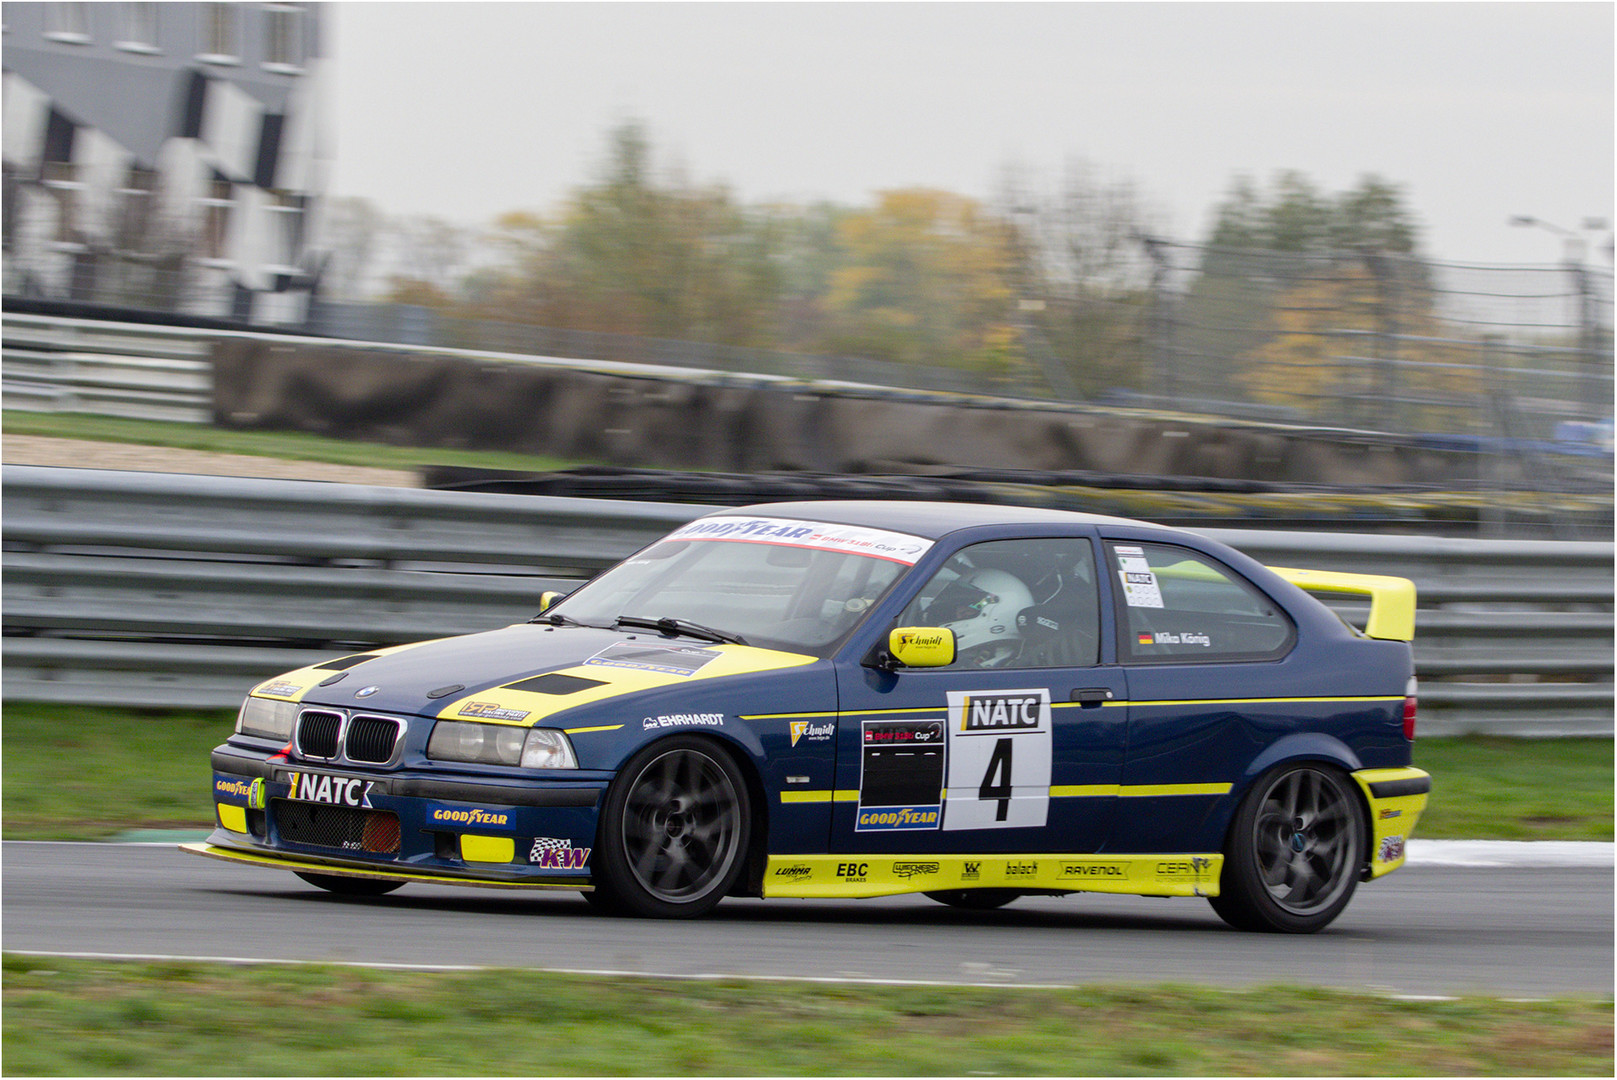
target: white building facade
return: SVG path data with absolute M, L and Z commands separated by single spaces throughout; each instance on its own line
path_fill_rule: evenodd
M 283 3 L 73 3 L 7 2 L 0 8 L 3 48 L 4 291 L 7 296 L 159 311 L 256 324 L 302 324 L 321 267 L 315 241 L 329 159 L 323 133 L 320 5 Z

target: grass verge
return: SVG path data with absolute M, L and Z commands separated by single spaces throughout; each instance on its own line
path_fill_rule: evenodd
M 9 1075 L 868 1075 L 1611 1075 L 1614 1021 L 1610 1001 L 1403 1001 L 1308 988 L 1279 987 L 1240 992 L 1180 987 L 1090 987 L 1068 990 L 887 987 L 586 978 L 521 971 L 434 973 L 293 966 L 235 967 L 197 963 L 111 963 L 9 955 L 4 959 L 4 1041 Z
M 3 810 L 5 839 L 104 839 L 131 829 L 211 826 L 209 751 L 227 738 L 235 719 L 232 711 L 167 712 L 13 702 L 4 711 Z M 1607 840 L 1613 839 L 1613 742 L 1608 739 L 1527 740 L 1475 737 L 1419 740 L 1415 763 L 1434 775 L 1434 795 L 1416 833 L 1417 838 Z M 116 785 L 117 799 L 106 795 Z
M 523 471 L 550 471 L 575 467 L 583 462 L 547 456 L 492 451 L 403 446 L 325 437 L 301 432 L 227 429 L 209 425 L 137 420 L 84 414 L 48 413 L 9 410 L 0 415 L 0 431 L 7 435 L 33 435 L 162 447 L 358 466 L 410 470 L 426 465 L 460 466 Z

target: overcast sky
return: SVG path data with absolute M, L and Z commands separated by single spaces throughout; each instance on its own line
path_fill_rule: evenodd
M 550 212 L 599 169 L 608 130 L 629 118 L 645 122 L 660 162 L 681 162 L 693 180 L 727 182 L 744 202 L 829 200 L 865 206 L 877 190 L 919 185 L 986 197 L 1006 162 L 1020 162 L 1053 182 L 1068 158 L 1086 159 L 1101 177 L 1133 180 L 1174 239 L 1201 240 L 1233 177 L 1299 169 L 1332 193 L 1373 172 L 1403 187 L 1431 257 L 1456 262 L 1547 264 L 1562 258 L 1562 240 L 1540 229 L 1508 227 L 1511 215 L 1530 215 L 1576 230 L 1587 217 L 1612 217 L 1614 144 L 1612 3 L 653 3 L 358 3 L 327 7 L 325 51 L 333 59 L 334 194 L 367 196 L 388 212 L 428 213 L 479 225 L 512 208 Z M 1605 235 L 1596 235 L 1590 258 L 1604 264 Z

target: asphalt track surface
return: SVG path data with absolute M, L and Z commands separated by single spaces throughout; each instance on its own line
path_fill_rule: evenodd
M 6 951 L 98 956 L 325 962 L 433 967 L 483 966 L 685 977 L 717 976 L 1014 985 L 1195 983 L 1233 988 L 1284 983 L 1413 995 L 1482 994 L 1503 997 L 1610 996 L 1613 988 L 1613 870 L 1606 866 L 1412 866 L 1360 888 L 1343 917 L 1312 937 L 1253 934 L 1228 930 L 1203 900 L 1080 895 L 1023 899 L 998 912 L 963 912 L 911 896 L 859 901 L 728 900 L 705 920 L 674 923 L 597 916 L 578 895 L 411 885 L 382 899 L 357 900 L 326 894 L 284 872 L 231 865 L 182 854 L 170 845 L 4 843 L 0 922 Z

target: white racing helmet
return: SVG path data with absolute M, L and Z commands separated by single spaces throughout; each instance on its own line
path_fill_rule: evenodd
M 1034 603 L 1028 587 L 1014 575 L 1001 570 L 981 569 L 947 585 L 928 608 L 929 620 L 954 632 L 958 657 L 972 666 L 994 666 L 1013 658 L 1019 648 L 1020 635 L 1016 622 L 1017 614 Z

